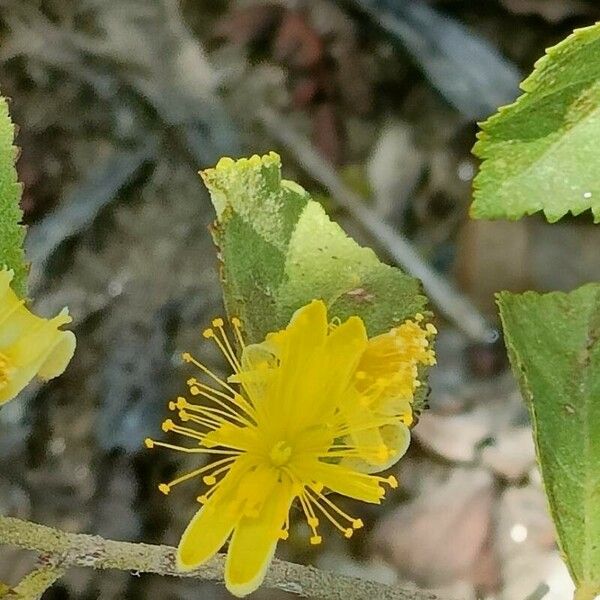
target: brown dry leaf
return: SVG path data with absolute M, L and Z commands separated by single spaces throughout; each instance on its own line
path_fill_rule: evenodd
M 592 14 L 593 10 L 591 6 L 580 0 L 502 0 L 505 7 L 513 13 L 521 15 L 527 15 L 536 14 L 541 16 L 548 21 L 552 23 L 559 23 L 567 18 Z
M 477 448 L 481 442 L 492 435 L 493 429 L 491 419 L 492 415 L 483 406 L 472 412 L 458 415 L 440 415 L 428 410 L 421 415 L 418 426 L 414 429 L 414 435 L 421 444 L 430 450 L 448 460 L 458 462 L 473 462 L 477 456 Z
M 496 434 L 494 444 L 482 449 L 482 463 L 493 471 L 499 476 L 510 481 L 516 482 L 525 478 L 530 470 L 535 464 L 535 450 L 530 427 L 522 427 L 508 428 Z
M 496 536 L 496 543 L 499 556 L 504 560 L 524 551 L 525 549 L 539 553 L 554 549 L 555 543 L 554 527 L 548 511 L 547 502 L 541 486 L 530 484 L 524 487 L 510 487 L 505 490 L 499 502 L 498 517 L 498 524 Z
M 284 63 L 288 66 L 303 69 L 312 69 L 319 65 L 324 59 L 324 45 L 318 33 L 301 13 L 289 11 L 284 16 L 274 44 L 274 55 L 277 60 Z
M 342 147 L 340 129 L 335 106 L 332 102 L 324 102 L 317 105 L 314 110 L 312 116 L 313 142 L 320 152 L 331 164 L 335 165 L 340 164 L 342 156 Z
M 475 585 L 491 591 L 498 583 L 498 566 L 490 542 L 492 530 L 492 509 L 495 495 L 493 477 L 484 470 L 456 469 L 445 483 L 437 488 L 435 492 L 418 496 L 410 503 L 401 506 L 378 523 L 373 535 L 374 548 L 382 553 L 405 577 L 426 588 L 443 585 L 457 581 L 470 581 Z
M 270 31 L 276 27 L 282 16 L 283 8 L 275 4 L 258 4 L 235 9 L 223 17 L 216 25 L 214 29 L 215 36 L 225 38 L 232 43 L 238 45 L 244 45 L 252 43 L 265 37 Z
M 529 269 L 530 237 L 525 220 L 515 222 L 468 220 L 459 233 L 457 259 L 457 278 L 463 289 L 480 308 L 491 315 L 497 315 L 493 294 L 499 290 L 518 292 L 529 288 Z

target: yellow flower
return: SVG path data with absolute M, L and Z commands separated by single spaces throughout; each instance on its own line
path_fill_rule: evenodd
M 52 319 L 39 318 L 26 308 L 24 300 L 20 300 L 10 287 L 14 272 L 0 269 L 0 405 L 14 398 L 35 376 L 48 380 L 62 374 L 73 355 L 76 343 L 74 334 L 69 331 L 63 331 L 58 328 L 71 321 L 66 309 Z
M 237 343 L 242 349 L 241 360 L 237 358 L 220 318 L 203 335 L 216 341 L 235 373 L 225 382 L 187 353 L 183 358 L 197 366 L 214 384 L 210 386 L 194 377 L 188 381 L 190 393 L 202 402 L 192 402 L 182 397 L 169 404 L 177 412 L 182 425 L 168 418 L 162 428 L 193 439 L 195 445 L 183 447 L 147 439 L 147 447 L 161 446 L 190 453 L 209 454 L 213 461 L 158 487 L 165 494 L 181 482 L 200 476 L 208 489 L 198 498 L 202 506 L 185 530 L 177 550 L 178 568 L 188 571 L 207 561 L 229 540 L 224 582 L 231 593 L 241 597 L 255 590 L 261 583 L 279 540 L 288 538 L 288 514 L 293 501 L 297 501 L 311 530 L 310 543 L 320 544 L 319 521 L 327 520 L 347 538 L 363 525 L 361 520 L 348 515 L 326 494 L 331 491 L 365 502 L 379 504 L 385 495 L 384 485 L 397 486 L 394 476 L 382 477 L 361 472 L 345 461 L 360 460 L 383 466 L 397 450 L 385 444 L 381 436 L 373 443 L 369 435 L 364 443 L 360 434 L 387 426 L 403 431 L 405 451 L 409 437 L 405 413 L 379 412 L 373 403 L 371 386 L 365 383 L 369 357 L 371 346 L 362 320 L 356 316 L 334 326 L 328 323 L 326 306 L 322 301 L 314 301 L 297 311 L 286 329 L 270 335 L 263 344 L 244 346 L 239 319 L 231 319 Z

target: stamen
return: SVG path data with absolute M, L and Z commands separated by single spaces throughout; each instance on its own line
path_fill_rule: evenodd
M 319 508 L 319 509 L 330 522 L 347 538 L 351 537 L 353 533 L 353 529 L 348 527 L 344 527 L 333 515 L 331 515 L 327 509 L 320 501 L 321 496 L 317 494 L 317 498 L 312 498 L 307 490 L 306 494 L 308 499 L 315 505 Z M 351 522 L 353 520 L 347 519 Z
M 319 523 L 311 507 L 310 499 L 307 495 L 305 489 L 302 489 L 298 495 L 299 500 L 307 522 L 311 530 L 312 534 L 309 542 L 314 545 L 321 543 L 322 539 L 318 534 L 317 527 Z
M 232 347 L 228 337 L 224 329 L 223 324 L 224 324 L 222 319 L 215 319 L 212 324 L 218 329 L 221 336 L 221 341 L 216 336 L 215 339 L 223 353 L 232 367 L 235 373 L 239 373 L 242 369 L 238 359 Z
M 6 386 L 10 380 L 13 369 L 12 363 L 8 357 L 0 351 L 0 388 Z
M 203 372 L 230 392 L 235 395 L 236 391 L 227 383 L 217 376 L 210 370 L 204 365 L 198 361 L 190 354 L 190 353 L 186 352 L 182 354 L 182 359 L 186 362 L 193 364 Z
M 147 438 L 145 442 L 147 448 L 162 447 L 186 453 L 197 454 L 206 454 L 227 455 L 238 456 L 243 453 L 239 451 L 222 450 L 209 448 L 189 448 L 154 440 Z
M 318 496 L 319 500 L 326 504 L 340 516 L 344 519 L 348 521 L 351 525 L 353 529 L 360 529 L 365 525 L 361 519 L 352 517 L 346 513 L 328 498 L 324 495 L 313 485 L 312 488 L 313 492 Z M 322 490 L 322 484 L 320 484 L 321 488 Z
M 215 472 L 228 471 L 231 467 L 231 463 L 236 460 L 237 457 L 228 457 L 211 463 L 200 468 L 187 473 L 167 483 L 160 484 L 159 489 L 166 495 L 170 490 L 174 486 L 212 470 L 216 470 Z M 220 465 L 221 469 L 217 469 Z
M 245 343 L 241 332 L 242 330 L 242 324 L 239 318 L 235 317 L 231 317 L 231 322 L 236 338 L 242 350 L 245 348 Z
M 187 383 L 190 389 L 190 393 L 195 396 L 200 395 L 215 402 L 224 408 L 228 409 L 234 414 L 238 414 L 233 407 L 226 404 L 218 399 L 221 398 L 229 402 L 246 413 L 251 419 L 254 414 L 254 408 L 240 394 L 236 393 L 229 395 L 224 393 L 198 381 L 194 378 L 190 378 Z

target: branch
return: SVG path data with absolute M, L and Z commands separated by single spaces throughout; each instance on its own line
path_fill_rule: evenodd
M 0 543 L 35 551 L 47 555 L 60 557 L 60 566 L 64 568 L 73 566 L 150 573 L 181 577 L 189 577 L 222 583 L 225 556 L 219 555 L 201 567 L 191 572 L 179 572 L 175 563 L 175 549 L 168 546 L 114 541 L 91 535 L 68 533 L 42 525 L 9 517 L 0 517 Z M 393 587 L 374 582 L 318 570 L 312 567 L 274 560 L 265 579 L 264 586 L 299 595 L 316 600 L 363 600 L 367 599 L 388 600 L 442 600 L 430 592 Z
M 64 556 L 54 555 L 41 556 L 39 566 L 22 579 L 13 589 L 17 600 L 39 600 L 45 591 L 51 587 L 57 580 L 63 576 L 66 571 L 64 563 Z

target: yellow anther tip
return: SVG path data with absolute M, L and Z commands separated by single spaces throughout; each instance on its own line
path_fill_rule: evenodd
M 196 499 L 200 504 L 204 504 L 208 501 L 208 497 L 205 495 L 201 495 L 196 498 Z
M 168 406 L 169 410 L 173 411 L 177 409 L 178 407 L 176 402 L 172 401 L 171 400 L 168 404 Z
M 289 537 L 289 533 L 287 530 L 283 530 L 279 532 L 279 539 L 283 540 L 287 540 Z
M 184 410 L 180 410 L 178 414 L 180 420 L 185 422 L 189 420 L 190 419 L 190 415 Z
M 392 489 L 394 489 L 398 488 L 398 480 L 392 475 L 391 475 L 387 478 L 387 482 Z
M 200 394 L 200 389 L 195 385 L 191 386 L 190 387 L 190 393 L 195 396 Z
M 207 328 L 202 332 L 202 336 L 207 339 L 214 337 L 214 332 L 211 328 Z
M 185 352 L 181 354 L 181 356 L 182 360 L 186 362 L 190 362 L 192 359 L 191 353 Z
M 164 432 L 167 432 L 171 430 L 174 424 L 172 420 L 171 419 L 167 419 L 162 423 L 161 427 Z
M 154 440 L 153 440 L 150 438 L 146 438 L 144 441 L 146 448 L 151 449 L 154 447 Z
M 170 491 L 170 487 L 169 485 L 165 483 L 162 483 L 158 485 L 158 490 L 165 495 L 168 495 Z
M 362 519 L 356 519 L 352 521 L 352 527 L 355 529 L 359 529 L 363 527 L 364 525 Z
M 212 326 L 215 327 L 223 327 L 224 323 L 223 319 L 221 318 L 216 318 L 212 320 Z
M 234 327 L 241 328 L 241 324 L 242 326 L 240 319 L 236 317 L 232 317 L 231 320 L 231 322 Z
M 309 517 L 307 520 L 309 526 L 314 527 L 318 527 L 319 523 L 319 519 L 315 517 Z
M 211 486 L 215 484 L 216 483 L 216 479 L 215 477 L 211 475 L 208 475 L 203 477 L 203 482 L 207 485 Z
M 310 544 L 313 545 L 318 545 L 322 543 L 322 537 L 320 536 L 312 536 L 310 539 Z
M 352 537 L 353 536 L 354 530 L 351 528 L 347 528 L 344 532 L 344 537 L 348 539 Z

